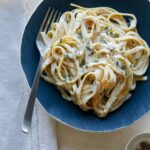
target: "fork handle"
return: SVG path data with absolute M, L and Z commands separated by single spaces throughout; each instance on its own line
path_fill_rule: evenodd
M 32 118 L 33 114 L 34 107 L 36 96 L 37 91 L 40 79 L 41 72 L 42 70 L 43 58 L 41 55 L 40 58 L 37 70 L 36 71 L 36 72 L 33 83 L 30 95 L 26 109 L 23 122 L 22 127 L 22 131 L 26 133 L 28 133 L 30 131 L 31 127 Z

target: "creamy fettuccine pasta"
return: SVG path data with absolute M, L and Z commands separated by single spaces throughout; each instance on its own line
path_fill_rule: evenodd
M 42 70 L 42 77 L 47 81 L 57 86 L 61 92 L 63 97 L 68 100 L 71 101 L 85 111 L 92 110 L 100 117 L 105 117 L 108 113 L 113 111 L 122 105 L 125 101 L 131 97 L 131 91 L 135 89 L 137 81 L 143 81 L 147 80 L 147 76 L 143 76 L 147 69 L 149 61 L 149 48 L 146 42 L 141 38 L 136 29 L 137 21 L 136 17 L 132 14 L 125 13 L 121 13 L 111 8 L 105 7 L 89 8 L 85 8 L 72 4 L 76 9 L 64 13 L 60 18 L 59 22 L 54 23 L 46 36 L 45 40 L 48 47 L 44 55 L 44 62 Z

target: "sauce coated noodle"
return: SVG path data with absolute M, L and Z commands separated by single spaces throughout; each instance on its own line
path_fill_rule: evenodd
M 136 27 L 137 22 L 136 17 L 132 14 L 118 12 L 111 8 L 106 7 L 90 8 L 86 8 L 71 4 L 77 8 L 75 9 L 64 13 L 58 22 L 53 24 L 45 40 L 48 47 L 44 55 L 44 62 L 42 70 L 42 77 L 47 81 L 57 86 L 65 99 L 72 101 L 81 108 L 86 111 L 92 109 L 100 117 L 105 117 L 109 112 L 113 111 L 122 105 L 125 101 L 131 97 L 131 92 L 136 86 L 136 81 L 143 81 L 147 79 L 147 77 L 143 76 L 147 69 L 149 61 L 149 48 L 147 44 L 140 36 L 137 32 Z

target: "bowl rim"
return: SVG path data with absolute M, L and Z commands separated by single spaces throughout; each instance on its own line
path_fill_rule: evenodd
M 130 145 L 131 144 L 132 144 L 137 141 L 140 136 L 141 140 L 148 136 L 149 138 L 150 136 L 150 132 L 142 132 L 138 134 L 137 134 L 130 139 L 127 143 L 125 149 L 126 150 L 130 150 L 128 149 Z
M 40 102 L 38 98 L 36 98 L 36 101 L 44 111 L 46 115 L 58 122 L 66 126 L 76 130 L 79 131 L 89 133 L 112 133 L 122 130 L 131 126 L 138 122 L 140 120 L 144 118 L 149 115 L 150 115 L 150 110 L 148 111 L 143 115 L 136 120 L 131 123 L 130 122 L 127 126 L 125 125 L 119 128 L 109 130 L 103 131 L 97 131 L 85 129 L 82 129 L 69 124 L 70 123 L 67 123 L 63 121 L 58 118 L 57 118 L 49 113 Z M 28 24 L 31 18 L 35 12 L 42 3 L 44 3 L 45 0 L 42 0 L 42 1 L 37 4 L 37 5 L 32 11 L 25 24 L 23 33 L 22 34 L 22 38 L 20 47 L 22 48 L 22 44 L 25 31 Z M 28 81 L 23 65 L 21 59 L 22 59 L 21 56 L 21 52 L 20 54 L 20 58 L 21 66 L 24 76 L 25 81 L 29 89 L 31 89 L 31 88 Z

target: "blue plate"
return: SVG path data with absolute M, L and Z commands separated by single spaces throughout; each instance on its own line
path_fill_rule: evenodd
M 150 110 L 150 67 L 149 67 L 146 74 L 148 76 L 148 80 L 146 82 L 142 82 L 138 83 L 136 90 L 132 92 L 133 96 L 118 109 L 114 112 L 109 114 L 105 119 L 99 118 L 91 111 L 87 112 L 82 111 L 79 107 L 68 101 L 63 99 L 60 93 L 55 86 L 51 85 L 41 79 L 39 87 L 37 94 L 39 101 L 44 108 L 51 116 L 60 121 L 66 124 L 79 129 L 87 131 L 97 131 L 101 132 L 110 131 L 124 127 L 129 125 L 134 122 L 145 114 Z M 25 29 L 22 41 L 21 52 L 21 63 L 27 79 L 30 86 L 32 85 L 33 80 L 38 63 L 39 59 L 39 54 L 35 42 L 38 30 L 45 14 L 49 6 L 53 7 L 63 12 L 69 10 L 71 10 L 70 3 L 73 3 L 88 7 L 108 6 L 118 10 L 118 11 L 123 12 L 132 13 L 136 15 L 138 22 L 137 28 L 140 34 L 147 42 L 150 46 L 150 2 L 147 0 L 60 0 L 44 0 L 39 6 L 34 13 L 28 23 Z

